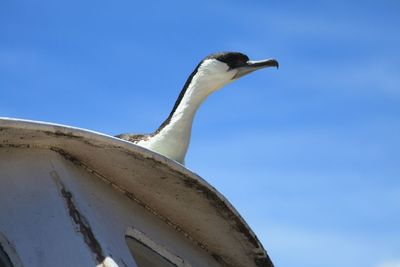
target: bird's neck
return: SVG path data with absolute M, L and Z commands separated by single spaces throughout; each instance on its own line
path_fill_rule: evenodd
M 151 137 L 146 140 L 143 140 L 137 143 L 137 144 L 150 149 L 164 155 L 169 158 L 179 162 L 183 164 L 185 155 L 189 145 L 193 120 L 197 110 L 209 94 L 223 86 L 226 82 L 224 83 L 220 76 L 210 74 L 210 66 L 211 65 L 204 64 L 200 64 L 190 76 L 187 81 L 176 102 L 169 116 Z M 216 65 L 211 67 L 218 68 L 225 68 L 225 66 Z
M 209 91 L 199 87 L 202 87 L 208 85 L 206 84 L 198 82 L 196 83 L 192 83 L 185 91 L 183 95 L 177 101 L 173 110 L 167 119 L 148 140 L 141 141 L 138 144 L 164 155 L 183 164 L 185 153 L 187 151 L 190 139 L 193 120 L 197 110 L 210 93 L 206 92 Z

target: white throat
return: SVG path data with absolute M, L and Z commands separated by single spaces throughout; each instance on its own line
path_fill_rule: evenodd
M 215 59 L 207 59 L 201 63 L 188 86 L 182 98 L 166 125 L 158 130 L 156 134 L 145 140 L 140 140 L 137 144 L 144 147 L 164 155 L 169 158 L 184 164 L 185 155 L 188 148 L 191 134 L 191 130 L 194 117 L 197 110 L 208 95 L 230 82 L 235 73 L 234 71 L 228 71 L 229 67 L 225 64 Z

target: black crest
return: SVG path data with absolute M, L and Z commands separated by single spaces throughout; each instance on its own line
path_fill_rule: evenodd
M 243 66 L 249 61 L 249 59 L 247 55 L 237 52 L 220 52 L 222 53 L 218 53 L 210 55 L 205 59 L 216 59 L 227 64 L 231 69 Z

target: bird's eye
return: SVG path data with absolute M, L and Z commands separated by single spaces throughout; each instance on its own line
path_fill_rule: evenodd
M 235 57 L 237 58 L 232 59 L 230 66 L 232 68 L 237 68 L 245 65 L 247 61 L 243 58 L 239 57 Z

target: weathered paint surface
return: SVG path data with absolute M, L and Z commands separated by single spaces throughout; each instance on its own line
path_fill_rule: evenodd
M 60 193 L 64 200 L 69 215 L 76 227 L 77 231 L 81 234 L 83 239 L 87 246 L 95 257 L 98 264 L 103 262 L 105 258 L 101 246 L 97 240 L 85 216 L 81 213 L 77 207 L 74 202 L 73 195 L 64 185 L 58 175 L 56 171 L 51 171 L 50 174 L 55 181 L 59 188 Z
M 125 239 L 126 231 L 132 227 L 140 229 L 158 244 L 165 246 L 186 258 L 196 266 L 217 266 L 213 259 L 204 251 L 196 248 L 194 244 L 134 202 L 106 183 L 87 171 L 67 160 L 54 151 L 42 149 L 8 149 L 2 148 L 0 152 L 0 174 L 2 186 L 0 188 L 0 209 L 2 213 L 8 215 L 0 217 L 0 230 L 4 236 L 11 240 L 24 266 L 113 266 L 112 261 L 121 266 L 135 266 L 134 260 L 128 250 Z
M 116 138 L 71 127 L 5 119 L 0 119 L 0 213 L 13 215 L 0 218 L 0 231 L 11 240 L 25 240 L 15 244 L 19 256 L 26 266 L 49 266 L 47 260 L 67 259 L 67 263 L 51 262 L 55 266 L 93 266 L 113 261 L 120 266 L 135 266 L 124 240 L 125 232 L 131 228 L 138 229 L 160 245 L 192 266 L 273 266 L 262 246 L 248 226 L 227 200 L 202 179 L 182 166 L 155 153 Z M 30 246 L 26 240 L 32 241 L 37 246 Z M 72 249 L 61 249 L 57 243 Z

